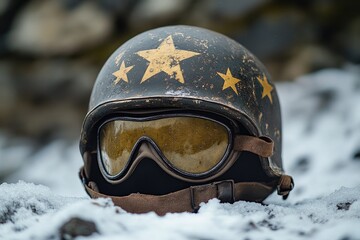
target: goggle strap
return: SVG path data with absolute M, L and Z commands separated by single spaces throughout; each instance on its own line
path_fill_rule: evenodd
M 236 135 L 234 141 L 234 150 L 237 151 L 246 151 L 251 152 L 258 155 L 262 157 L 269 157 L 273 155 L 274 147 L 274 142 L 268 137 L 257 137 L 245 135 Z
M 182 190 L 159 196 L 136 193 L 131 194 L 127 196 L 110 196 L 99 193 L 98 189 L 92 189 L 91 181 L 87 183 L 83 181 L 86 192 L 93 198 L 111 198 L 115 205 L 119 206 L 128 212 L 135 213 L 144 213 L 153 211 L 159 215 L 164 215 L 170 212 L 197 212 L 202 202 L 208 202 L 210 199 L 217 198 L 222 202 L 232 202 L 241 200 L 248 201 L 261 202 L 277 188 L 282 188 L 281 177 L 278 179 L 268 183 L 252 182 L 243 182 L 235 183 L 231 180 L 227 180 L 219 182 L 204 185 L 194 186 Z
M 288 197 L 290 193 L 294 187 L 294 181 L 292 177 L 288 175 L 282 175 L 279 180 L 279 182 L 277 186 L 277 194 L 282 196 L 285 201 Z

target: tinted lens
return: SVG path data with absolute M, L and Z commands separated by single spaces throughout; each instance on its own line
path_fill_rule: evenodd
M 152 139 L 157 145 L 168 161 L 176 168 L 185 172 L 198 174 L 203 173 L 208 171 L 218 164 L 225 154 L 227 149 L 229 136 L 228 131 L 224 126 L 216 122 L 205 119 L 193 117 L 173 117 L 147 121 L 140 121 L 142 122 L 117 120 L 107 123 L 102 127 L 100 135 L 100 146 L 102 158 L 106 171 L 111 175 L 115 175 L 123 170 L 129 158 L 131 152 L 137 140 L 142 136 L 146 136 Z

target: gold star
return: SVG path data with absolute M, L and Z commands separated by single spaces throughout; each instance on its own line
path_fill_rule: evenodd
M 232 76 L 232 74 L 229 68 L 227 68 L 227 70 L 226 75 L 222 73 L 218 72 L 217 73 L 222 79 L 223 77 L 224 82 L 222 90 L 224 90 L 230 87 L 231 87 L 234 92 L 238 95 L 238 92 L 236 86 L 237 83 L 240 82 L 240 79 L 238 79 Z
M 264 98 L 266 96 L 268 97 L 271 103 L 272 103 L 272 97 L 271 93 L 273 89 L 273 88 L 269 83 L 265 75 L 263 75 L 263 78 L 259 77 L 257 77 L 258 81 L 259 81 L 263 88 L 262 98 Z
M 116 84 L 121 80 L 126 81 L 124 82 L 128 82 L 127 74 L 134 66 L 125 67 L 125 64 L 123 60 L 120 66 L 120 69 L 117 71 L 111 74 L 116 77 L 116 78 L 114 82 Z
M 174 45 L 171 35 L 163 40 L 158 48 L 154 49 L 146 50 L 137 52 L 138 55 L 150 62 L 142 78 L 141 83 L 147 80 L 153 76 L 161 72 L 162 71 L 174 78 L 181 83 L 184 83 L 184 79 L 182 73 L 181 68 L 179 63 L 183 60 L 190 58 L 201 53 L 199 53 L 183 50 L 176 49 Z

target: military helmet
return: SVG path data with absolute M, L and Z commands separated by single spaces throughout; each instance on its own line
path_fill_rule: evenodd
M 281 156 L 281 139 L 282 135 L 280 107 L 276 90 L 269 74 L 257 58 L 237 42 L 221 34 L 201 28 L 189 26 L 170 26 L 155 29 L 139 34 L 122 45 L 111 55 L 101 70 L 94 85 L 90 100 L 89 109 L 82 126 L 80 148 L 84 163 L 80 176 L 89 195 L 93 197 L 111 197 L 116 204 L 131 212 L 141 212 L 154 211 L 161 215 L 168 212 L 197 211 L 200 202 L 205 202 L 211 198 L 218 198 L 222 202 L 231 202 L 242 200 L 261 202 L 276 189 L 280 195 L 287 196 L 293 187 L 292 178 L 284 174 Z

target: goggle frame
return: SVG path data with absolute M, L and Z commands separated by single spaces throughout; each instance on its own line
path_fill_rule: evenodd
M 235 128 L 236 124 L 231 120 L 225 117 L 214 114 L 210 117 L 209 114 L 189 113 L 176 112 L 172 113 L 162 112 L 158 114 L 130 114 L 131 116 L 119 116 L 111 117 L 102 122 L 98 128 L 97 135 L 97 157 L 100 170 L 103 176 L 108 180 L 112 182 L 120 182 L 128 173 L 135 159 L 142 142 L 146 142 L 150 144 L 161 159 L 162 163 L 171 171 L 176 175 L 189 180 L 199 180 L 211 178 L 223 169 L 227 164 L 232 151 L 233 151 Z M 221 125 L 228 131 L 228 144 L 222 159 L 213 167 L 207 171 L 202 173 L 193 173 L 187 172 L 175 167 L 163 154 L 160 147 L 154 142 L 154 140 L 147 136 L 140 137 L 135 143 L 130 153 L 129 158 L 123 169 L 119 173 L 112 175 L 108 173 L 104 165 L 104 160 L 102 159 L 101 148 L 101 131 L 104 126 L 105 125 L 110 122 L 119 120 L 126 121 L 136 121 L 138 122 L 149 121 L 167 118 L 171 118 L 174 117 L 190 117 L 199 118 L 211 121 Z

